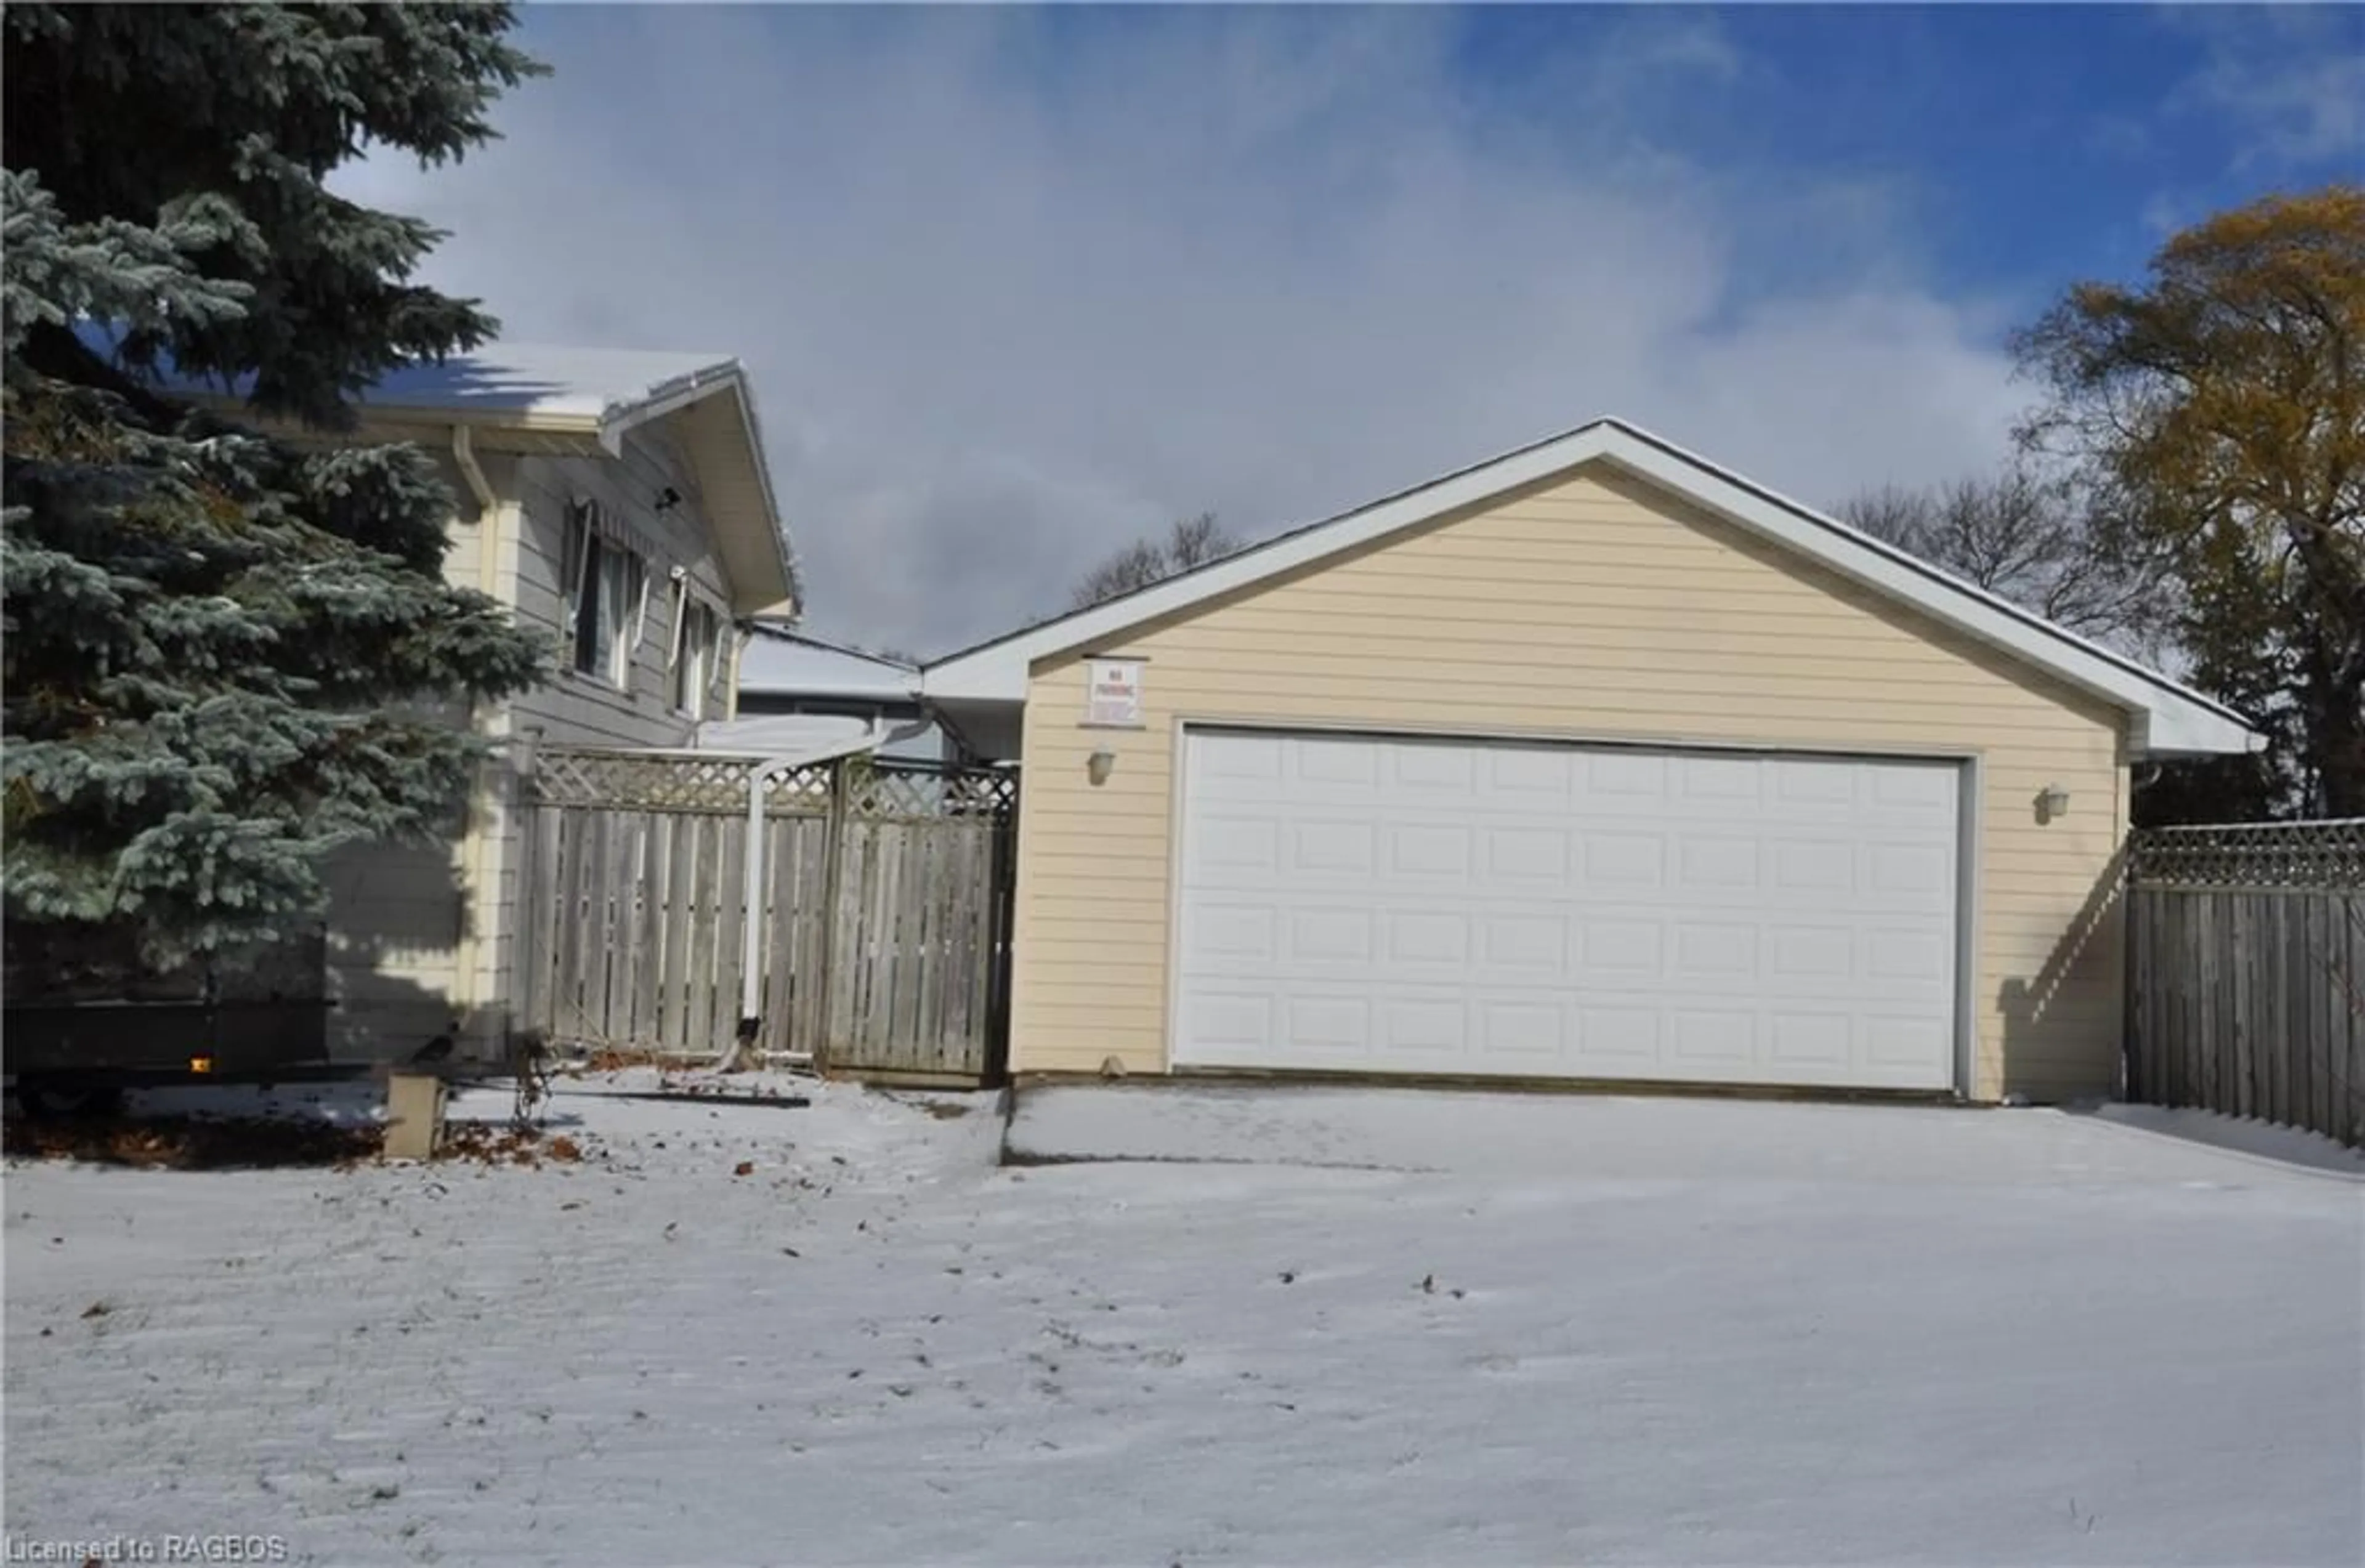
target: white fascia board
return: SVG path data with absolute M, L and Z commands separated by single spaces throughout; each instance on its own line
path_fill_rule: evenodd
M 765 607 L 768 614 L 775 604 L 787 603 L 801 611 L 798 572 L 779 507 L 755 404 L 753 386 L 741 361 L 734 357 L 692 373 L 656 389 L 641 401 L 611 407 L 600 421 L 599 442 L 611 456 L 622 458 L 625 433 L 727 390 L 735 394 L 744 439 L 756 473 L 781 586 L 789 592 L 789 599 Z
M 2253 754 L 2265 750 L 2267 737 L 2239 722 L 2202 708 L 2160 706 L 2136 716 L 2129 742 L 2135 756 L 2156 757 L 2225 756 Z
M 1921 561 L 1905 552 L 1747 481 L 1657 438 L 1620 432 L 1604 456 L 1645 478 L 2043 670 L 2131 715 L 2131 743 L 2140 754 L 2238 755 L 2259 749 L 2264 741 L 2231 711 L 2202 695 Z
M 2047 672 L 2130 715 L 2131 744 L 2138 755 L 2234 755 L 2257 750 L 2264 743 L 2231 710 L 1801 504 L 1788 500 L 1657 437 L 1614 420 L 1602 420 L 1325 522 L 1313 525 L 1206 567 L 927 666 L 922 690 L 932 699 L 1023 702 L 1033 662 L 1052 655 L 1087 650 L 1139 626 L 1593 461 L 1604 460 Z

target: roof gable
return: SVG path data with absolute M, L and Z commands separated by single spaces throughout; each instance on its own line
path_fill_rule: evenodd
M 750 377 L 735 357 L 710 353 L 628 351 L 500 342 L 434 362 L 420 360 L 389 371 L 355 401 L 365 425 L 467 425 L 488 449 L 500 444 L 493 434 L 507 429 L 594 443 L 611 456 L 622 456 L 626 435 L 637 427 L 675 418 L 689 458 L 707 496 L 706 510 L 743 613 L 786 613 L 802 601 L 795 563 L 772 483 Z M 155 378 L 163 391 L 185 398 L 243 400 L 252 377 L 221 383 L 183 375 L 168 363 L 158 365 Z M 118 338 L 100 323 L 84 323 L 78 333 L 94 351 L 112 357 Z
M 1594 462 L 1609 464 L 2094 696 L 2130 716 L 2131 745 L 2140 754 L 2226 754 L 2256 749 L 2258 738 L 2235 711 L 2161 675 L 1867 535 L 1622 421 L 1604 419 L 1286 534 L 1187 574 L 954 655 L 925 666 L 923 693 L 938 700 L 1024 701 L 1031 666 L 1045 656 L 1091 650 L 1149 622 L 1185 614 L 1224 595 L 1297 571 Z
M 697 476 L 706 513 L 740 613 L 789 614 L 802 607 L 797 571 L 768 468 L 751 380 L 735 357 L 506 344 L 491 346 L 434 364 L 408 365 L 381 380 L 359 403 L 364 420 L 393 423 L 441 418 L 533 431 L 569 432 L 590 437 L 610 456 L 622 456 L 628 433 L 663 421 L 674 429 Z

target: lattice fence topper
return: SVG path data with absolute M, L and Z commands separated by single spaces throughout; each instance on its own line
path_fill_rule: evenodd
M 759 759 L 725 756 L 669 756 L 546 747 L 535 751 L 530 788 L 533 798 L 546 804 L 661 811 L 745 813 L 750 776 L 762 765 Z M 830 797 L 830 765 L 817 763 L 768 779 L 765 797 L 768 812 L 825 812 Z
M 2135 884 L 2153 888 L 2281 889 L 2365 891 L 2365 817 L 2337 820 L 2278 823 L 2168 827 L 2139 830 L 2133 836 L 2131 868 Z
M 847 768 L 849 814 L 858 818 L 884 819 L 896 818 L 992 817 L 1013 809 L 1016 796 L 1016 776 L 1007 770 L 986 768 L 949 768 L 923 764 L 859 763 Z
M 569 748 L 537 749 L 529 787 L 532 799 L 550 805 L 685 812 L 745 813 L 750 776 L 764 764 L 761 758 L 723 756 L 671 756 Z M 849 815 L 870 819 L 997 815 L 1014 806 L 1017 779 L 1007 770 L 947 767 L 928 763 L 881 762 L 857 758 L 844 763 Z M 822 762 L 787 770 L 766 782 L 766 811 L 774 816 L 827 812 L 838 764 Z

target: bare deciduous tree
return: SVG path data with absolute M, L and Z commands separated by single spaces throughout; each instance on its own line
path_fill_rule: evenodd
M 2019 462 L 1993 477 L 1967 478 L 1924 490 L 1886 487 L 1852 498 L 1837 510 L 1842 521 L 2074 632 L 2136 654 L 2155 657 L 2169 637 L 2169 596 L 2158 565 L 2103 541 L 2088 498 L 2075 484 Z
M 1237 552 L 1243 543 L 1221 527 L 1212 511 L 1174 521 L 1163 536 L 1132 543 L 1100 564 L 1077 583 L 1071 593 L 1071 610 L 1081 610 L 1127 594 Z

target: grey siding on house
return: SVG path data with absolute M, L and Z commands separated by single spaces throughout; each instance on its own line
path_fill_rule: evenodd
M 622 456 L 480 456 L 480 465 L 501 502 L 487 576 L 484 521 L 449 454 L 440 460 L 458 501 L 444 575 L 456 585 L 488 590 L 513 605 L 521 624 L 549 638 L 555 674 L 546 686 L 452 721 L 471 723 L 503 745 L 472 803 L 476 844 L 459 832 L 443 847 L 375 846 L 343 855 L 332 868 L 331 983 L 342 1002 L 332 1030 L 342 1058 L 404 1056 L 450 1028 L 476 1051 L 496 1047 L 508 1029 L 519 983 L 514 918 L 521 864 L 514 746 L 528 739 L 545 745 L 654 747 L 689 745 L 696 721 L 672 707 L 670 662 L 676 610 L 672 569 L 728 622 L 733 588 L 723 570 L 687 460 L 660 426 L 629 433 Z M 628 689 L 573 670 L 566 649 L 563 569 L 567 509 L 577 498 L 595 500 L 644 555 L 646 599 L 631 655 Z M 705 716 L 722 717 L 728 700 L 727 656 L 719 658 Z M 655 501 L 669 487 L 683 498 L 660 513 Z
M 561 672 L 551 685 L 510 703 L 513 726 L 542 725 L 544 740 L 555 744 L 659 746 L 688 745 L 694 723 L 670 707 L 668 658 L 675 626 L 670 568 L 683 567 L 694 589 L 716 606 L 727 606 L 730 591 L 686 463 L 663 434 L 644 429 L 629 435 L 621 460 L 603 457 L 525 458 L 517 465 L 514 602 L 521 623 L 546 632 L 555 646 L 563 636 L 566 514 L 571 499 L 592 498 L 624 527 L 647 558 L 647 605 L 633 655 L 631 690 L 620 690 L 603 679 L 575 673 L 560 656 Z M 683 495 L 681 503 L 658 513 L 655 498 L 668 487 Z

